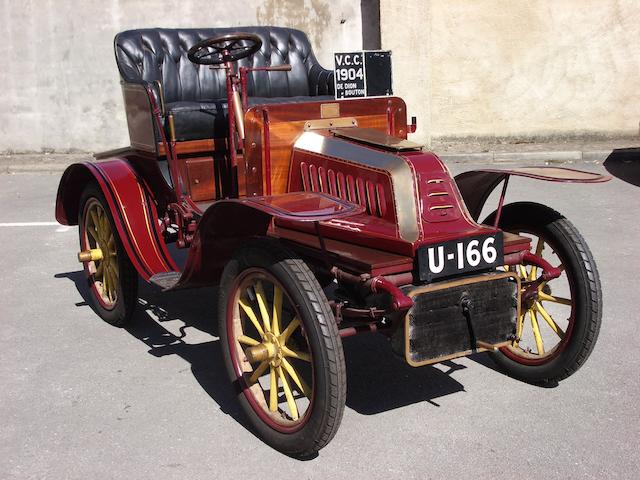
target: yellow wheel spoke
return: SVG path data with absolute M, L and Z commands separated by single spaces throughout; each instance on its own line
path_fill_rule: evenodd
M 252 374 L 249 379 L 249 385 L 251 385 L 255 384 L 258 380 L 264 373 L 269 366 L 270 365 L 268 360 L 264 360 Z
M 281 344 L 285 344 L 291 335 L 296 329 L 300 325 L 300 321 L 298 317 L 295 317 L 288 325 L 279 337 Z
M 115 258 L 114 260 L 111 264 L 111 270 L 113 274 L 114 280 L 118 281 L 119 277 L 119 272 L 117 267 L 117 263 L 115 263 Z
M 279 337 L 280 333 L 280 327 L 282 311 L 282 306 L 283 292 L 278 286 L 274 284 L 274 294 L 273 307 L 272 320 L 271 325 L 273 334 Z
M 311 399 L 311 391 L 307 384 L 305 383 L 303 379 L 298 376 L 295 370 L 291 364 L 284 357 L 282 360 L 282 365 L 288 374 L 292 379 L 299 389 L 307 398 Z
M 87 231 L 91 236 L 97 243 L 99 240 L 98 233 L 94 225 L 90 225 L 87 227 Z
M 537 349 L 538 355 L 544 355 L 544 348 L 542 338 L 540 332 L 536 314 L 534 310 L 530 310 L 531 322 L 533 332 Z
M 297 407 L 289 385 L 286 378 L 284 373 L 281 367 L 277 367 L 278 375 L 282 383 L 285 395 L 290 411 L 291 416 L 293 420 L 298 420 L 299 416 Z
M 516 328 L 516 335 L 517 339 L 516 340 L 516 344 L 522 336 L 522 335 L 524 324 L 526 314 L 522 312 L 518 318 Z
M 258 303 L 264 326 L 265 332 L 271 332 L 270 320 L 269 315 L 267 308 L 266 297 L 262 284 L 262 282 L 258 279 L 254 287 Z
M 237 340 L 238 340 L 238 342 L 244 345 L 253 346 L 259 345 L 261 343 L 260 342 L 248 336 L 244 335 L 240 335 Z
M 255 313 L 251 307 L 241 299 L 239 299 L 238 303 L 247 316 L 250 320 L 262 338 L 264 336 L 264 332 L 261 326 L 256 317 Z
M 270 411 L 275 412 L 278 410 L 278 385 L 275 368 L 271 366 L 270 375 L 270 398 L 269 407 Z
M 535 253 L 536 256 L 541 256 L 544 248 L 544 242 L 542 238 L 540 237 L 539 236 L 538 240 Z
M 113 269 L 110 265 L 107 269 L 107 274 L 109 278 L 109 297 L 112 302 L 115 298 L 115 295 L 117 287 L 117 283 L 115 279 L 115 275 L 114 274 Z
M 89 215 L 91 218 L 92 223 L 94 228 L 97 229 L 97 233 L 100 234 L 101 232 L 101 225 L 98 218 L 98 214 L 97 214 L 95 209 L 91 209 L 89 212 Z
M 560 297 L 550 295 L 542 291 L 541 290 L 538 294 L 540 300 L 547 301 L 554 303 L 557 303 L 565 305 L 572 305 L 572 303 L 571 299 Z
M 311 362 L 311 358 L 309 354 L 303 352 L 299 352 L 291 349 L 285 346 L 282 346 L 281 348 L 284 355 L 290 357 L 294 358 L 308 362 Z
M 97 265 L 95 274 L 94 274 L 96 279 L 101 279 L 104 273 L 104 264 L 101 262 Z
M 565 332 L 559 327 L 546 310 L 540 302 L 536 302 L 536 306 L 537 310 L 541 315 L 550 327 L 561 339 L 564 338 Z
M 538 240 L 536 248 L 535 253 L 536 256 L 541 257 L 543 249 L 544 249 L 544 243 L 543 239 L 539 237 Z M 534 265 L 531 268 L 531 270 L 527 279 L 531 281 L 536 280 L 538 267 Z
M 526 267 L 522 265 L 518 265 L 520 274 L 520 277 L 525 280 L 528 278 Z

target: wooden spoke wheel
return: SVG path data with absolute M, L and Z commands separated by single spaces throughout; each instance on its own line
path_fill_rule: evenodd
M 571 375 L 585 362 L 593 349 L 600 329 L 602 306 L 601 288 L 595 263 L 586 243 L 574 226 L 557 212 L 543 205 L 523 202 L 504 206 L 500 222 L 500 226 L 503 230 L 529 237 L 532 241 L 532 252 L 561 270 L 561 277 L 547 281 L 541 281 L 539 267 L 520 265 L 511 268 L 520 276 L 522 284 L 521 313 L 516 323 L 515 339 L 512 344 L 493 355 L 495 361 L 509 374 L 528 382 L 545 384 L 554 383 Z M 484 223 L 493 223 L 494 214 Z
M 346 378 L 342 346 L 332 314 L 325 296 L 313 275 L 304 262 L 274 242 L 261 241 L 240 251 L 228 264 L 223 275 L 220 292 L 220 333 L 224 358 L 231 380 L 239 389 L 238 397 L 245 413 L 260 436 L 273 447 L 287 454 L 302 456 L 313 454 L 328 443 L 337 431 L 343 411 L 346 394 Z
M 102 192 L 95 185 L 89 185 L 82 196 L 79 218 L 80 253 L 78 258 L 84 263 L 84 270 L 87 276 L 94 309 L 105 321 L 118 326 L 124 325 L 130 318 L 133 312 L 137 295 L 137 275 L 122 246 Z

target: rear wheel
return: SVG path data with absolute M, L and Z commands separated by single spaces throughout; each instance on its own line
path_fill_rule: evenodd
M 268 444 L 288 455 L 305 456 L 315 453 L 333 438 L 341 422 L 346 396 L 346 377 L 343 350 L 334 319 L 326 298 L 316 279 L 303 261 L 274 242 L 260 241 L 241 249 L 227 265 L 224 271 L 220 288 L 220 333 L 223 356 L 230 378 L 238 390 L 238 397 L 243 409 L 256 431 Z
M 521 304 L 521 312 L 516 324 L 515 341 L 492 355 L 496 363 L 512 376 L 531 383 L 546 384 L 556 383 L 576 372 L 584 363 L 592 352 L 600 329 L 602 309 L 602 299 L 600 283 L 594 259 L 584 239 L 573 225 L 559 213 L 541 204 L 524 202 L 505 205 L 500 220 L 500 226 L 503 230 L 531 238 L 533 253 L 543 258 L 553 266 L 561 269 L 563 274 L 558 278 L 541 282 Z M 523 292 L 539 278 L 540 272 L 536 266 L 519 265 L 511 268 L 520 276 Z M 493 224 L 495 217 L 495 211 L 484 223 Z
M 117 232 L 109 208 L 102 192 L 95 184 L 87 186 L 81 197 L 78 225 L 79 225 L 80 249 L 85 252 L 92 251 L 92 260 L 83 262 L 85 272 L 88 282 L 92 307 L 101 318 L 114 326 L 123 326 L 129 321 L 135 308 L 137 297 L 137 274 L 126 253 Z

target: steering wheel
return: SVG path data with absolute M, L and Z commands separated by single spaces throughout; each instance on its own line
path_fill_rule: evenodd
M 197 64 L 206 65 L 216 65 L 232 61 L 236 61 L 251 55 L 259 50 L 262 44 L 260 37 L 254 34 L 238 32 L 239 33 L 228 34 L 203 40 L 189 49 L 188 54 L 189 60 Z

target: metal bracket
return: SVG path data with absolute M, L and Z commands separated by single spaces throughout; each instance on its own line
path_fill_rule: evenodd
M 338 128 L 357 127 L 358 125 L 357 120 L 353 117 L 345 117 L 343 118 L 336 118 L 318 119 L 306 121 L 304 125 L 304 131 L 308 131 L 321 129 Z

